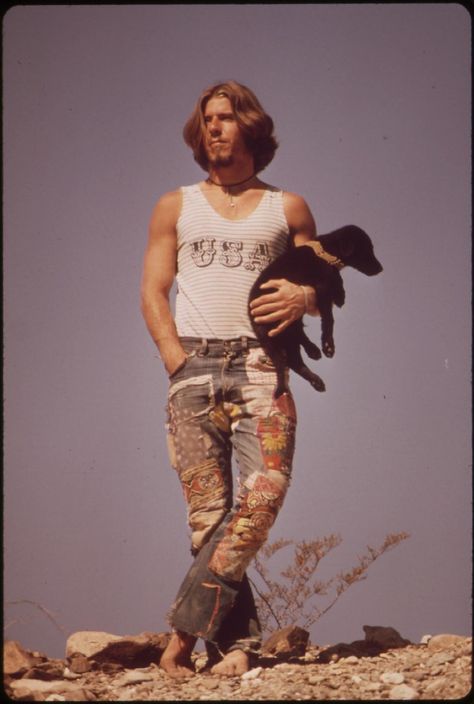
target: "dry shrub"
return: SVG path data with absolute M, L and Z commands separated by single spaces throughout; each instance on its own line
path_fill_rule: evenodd
M 342 542 L 341 535 L 335 534 L 308 541 L 304 540 L 298 541 L 287 539 L 280 539 L 263 546 L 251 565 L 257 574 L 258 584 L 254 579 L 250 580 L 257 594 L 256 602 L 263 631 L 269 633 L 289 625 L 298 625 L 307 629 L 326 613 L 349 587 L 367 578 L 367 569 L 377 558 L 409 537 L 406 532 L 388 534 L 382 544 L 378 547 L 367 546 L 365 553 L 357 557 L 358 561 L 356 565 L 347 571 L 341 571 L 328 580 L 322 581 L 315 578 L 315 573 L 322 559 Z M 280 578 L 278 581 L 271 576 L 268 563 L 272 555 L 289 546 L 293 546 L 292 560 L 279 574 Z

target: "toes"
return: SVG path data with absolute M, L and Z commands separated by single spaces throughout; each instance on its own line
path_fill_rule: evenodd
M 242 654 L 236 655 L 229 653 L 229 655 L 224 657 L 222 661 L 212 667 L 211 672 L 212 674 L 232 677 L 240 676 L 249 670 L 248 656 Z

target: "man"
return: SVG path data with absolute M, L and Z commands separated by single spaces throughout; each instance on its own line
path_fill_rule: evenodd
M 170 459 L 179 476 L 186 499 L 194 560 L 181 586 L 171 612 L 172 636 L 159 664 L 173 678 L 192 674 L 191 655 L 198 636 L 205 640 L 213 673 L 232 676 L 248 671 L 260 643 L 260 626 L 245 570 L 265 540 L 281 506 L 290 480 L 296 422 L 293 400 L 289 392 L 275 400 L 276 370 L 259 346 L 251 328 L 247 302 L 250 288 L 261 270 L 288 247 L 303 245 L 317 236 L 314 220 L 304 199 L 264 183 L 256 176 L 272 159 L 278 144 L 273 135 L 273 123 L 251 90 L 233 81 L 210 87 L 201 96 L 183 134 L 196 159 L 209 176 L 203 182 L 163 195 L 152 213 L 142 281 L 142 312 L 170 379 L 167 428 Z M 275 279 L 254 303 L 251 312 L 258 322 L 276 323 L 270 334 L 276 335 L 306 312 L 317 314 L 314 289 Z M 239 464 L 238 493 L 233 501 L 231 465 L 232 450 Z M 169 293 L 176 275 L 177 281 L 176 320 L 171 312 Z

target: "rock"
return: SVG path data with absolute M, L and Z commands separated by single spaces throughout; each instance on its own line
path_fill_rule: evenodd
M 380 675 L 380 681 L 385 684 L 392 684 L 396 685 L 404 682 L 404 676 L 402 673 L 394 672 L 385 672 Z
M 18 641 L 7 640 L 4 644 L 3 655 L 4 653 L 4 674 L 13 675 L 17 675 L 20 673 L 25 672 L 41 661 L 41 656 L 36 657 L 30 652 L 24 649 Z
M 159 659 L 169 640 L 170 634 L 145 632 L 135 636 L 119 636 L 102 632 L 85 631 L 73 634 L 68 638 L 66 646 L 66 655 L 70 658 L 78 654 L 94 660 L 99 663 L 109 662 L 135 666 L 146 665 Z
M 357 657 L 354 655 L 350 655 L 347 657 L 343 658 L 344 662 L 344 664 L 354 664 L 358 662 L 358 657 Z
M 71 658 L 75 655 L 81 655 L 87 658 L 93 658 L 96 654 L 101 652 L 114 642 L 120 641 L 121 637 L 104 632 L 88 631 L 81 631 L 73 634 L 67 639 L 66 648 L 66 657 Z
M 431 650 L 441 650 L 466 640 L 466 638 L 458 635 L 450 634 L 439 634 L 431 637 L 428 643 L 428 648 Z
M 307 651 L 304 656 L 304 659 L 305 663 L 309 664 L 314 663 L 316 662 L 316 658 L 317 656 L 315 652 L 312 652 L 308 650 Z
M 421 644 L 427 645 L 431 639 L 432 637 L 433 636 L 428 634 L 426 635 L 425 635 L 421 638 L 420 643 Z
M 452 663 L 456 659 L 454 655 L 448 652 L 437 652 L 428 659 L 427 664 L 430 667 L 436 668 L 443 664 Z
M 327 681 L 325 683 L 325 686 L 329 687 L 331 689 L 335 690 L 340 688 L 341 684 L 337 679 L 333 680 Z
M 409 640 L 402 638 L 398 632 L 393 627 L 371 626 L 364 625 L 363 629 L 365 633 L 365 640 L 357 640 L 350 643 L 339 643 L 323 650 L 317 658 L 317 662 L 330 662 L 334 654 L 341 658 L 348 658 L 352 656 L 357 658 L 366 657 L 373 657 L 379 655 L 387 650 L 404 647 L 411 644 Z
M 105 662 L 106 663 L 101 663 L 100 668 L 103 673 L 110 674 L 116 674 L 123 671 L 124 668 L 123 665 L 117 663 L 113 663 Z
M 364 625 L 363 628 L 367 643 L 375 644 L 385 650 L 396 648 L 404 647 L 411 644 L 409 640 L 402 638 L 398 631 L 391 627 L 371 626 Z
M 309 632 L 297 626 L 289 626 L 274 632 L 262 646 L 262 653 L 265 655 L 271 654 L 275 655 L 294 656 L 298 657 L 304 655 L 306 650 L 309 638 Z
M 419 698 L 419 693 L 414 689 L 405 684 L 401 684 L 390 690 L 389 697 L 392 700 L 413 700 Z
M 63 677 L 64 679 L 73 680 L 79 679 L 81 678 L 81 674 L 73 672 L 67 667 L 66 666 L 63 672 Z
M 242 674 L 241 679 L 242 680 L 249 680 L 253 679 L 258 678 L 262 671 L 262 667 L 256 667 Z
M 320 685 L 324 678 L 320 675 L 316 675 L 312 674 L 308 676 L 308 684 L 313 685 Z
M 365 642 L 363 641 L 355 641 L 351 644 L 345 643 L 339 643 L 322 651 L 317 658 L 316 662 L 323 663 L 337 662 L 341 659 L 343 659 L 347 662 L 348 657 L 353 657 L 358 658 L 367 653 L 364 648 Z M 378 647 L 373 654 L 378 654 Z
M 91 670 L 93 665 L 89 659 L 84 655 L 80 653 L 76 653 L 68 658 L 69 669 L 74 673 L 79 674 L 83 674 Z
M 128 670 L 123 676 L 120 681 L 121 685 L 137 684 L 143 682 L 149 681 L 154 679 L 154 677 L 151 673 L 137 672 L 132 670 Z
M 47 663 L 36 666 L 30 669 L 24 674 L 24 678 L 35 679 L 47 681 L 57 680 L 63 677 L 64 669 L 64 664 Z
M 370 682 L 366 684 L 365 685 L 365 689 L 371 692 L 373 692 L 380 691 L 381 688 L 381 684 L 377 682 Z
M 445 687 L 447 682 L 446 678 L 437 678 L 433 679 L 426 684 L 424 689 L 426 693 L 434 692 L 432 693 L 440 692 Z
M 95 697 L 93 693 L 88 690 L 82 688 L 78 688 L 70 691 L 66 694 L 66 702 L 75 701 L 95 701 Z
M 12 682 L 10 686 L 13 691 L 16 698 L 33 698 L 34 701 L 44 700 L 48 695 L 57 694 L 65 696 L 67 701 L 81 701 L 89 699 L 90 695 L 83 689 L 74 684 L 64 681 L 50 681 L 48 682 L 41 680 L 23 678 L 23 679 Z
M 64 669 L 66 665 L 66 661 L 57 659 L 48 659 L 36 665 L 34 669 L 38 674 L 38 679 L 60 679 L 63 677 Z
M 205 689 L 216 689 L 218 688 L 220 684 L 220 680 L 217 678 L 212 678 L 208 677 L 207 679 L 206 677 L 202 684 Z

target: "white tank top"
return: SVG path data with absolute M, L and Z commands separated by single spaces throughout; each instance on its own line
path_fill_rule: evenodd
M 181 188 L 183 197 L 182 209 L 177 225 L 177 269 L 176 324 L 179 337 L 185 336 L 229 339 L 242 336 L 255 337 L 248 314 L 248 297 L 252 286 L 259 273 L 275 258 L 286 250 L 289 245 L 289 228 L 284 212 L 282 191 L 272 187 L 266 189 L 256 209 L 248 216 L 239 220 L 230 220 L 218 214 L 207 200 L 199 185 L 195 184 Z

